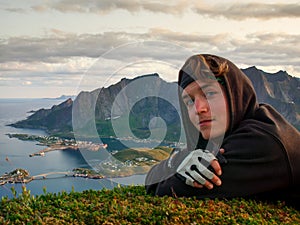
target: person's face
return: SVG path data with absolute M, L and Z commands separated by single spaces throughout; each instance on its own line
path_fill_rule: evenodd
M 186 105 L 189 116 L 192 123 L 201 133 L 204 139 L 213 139 L 224 135 L 229 126 L 229 112 L 227 100 L 222 86 L 215 80 L 211 81 L 202 81 L 198 80 L 191 83 L 183 90 L 182 97 L 184 104 Z

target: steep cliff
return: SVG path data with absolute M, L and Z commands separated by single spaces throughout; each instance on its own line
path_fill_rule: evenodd
M 10 125 L 12 126 L 20 128 L 26 128 L 41 129 L 45 130 L 50 133 L 70 132 L 72 129 L 72 108 L 73 102 L 71 98 L 70 98 L 58 105 L 54 105 L 49 109 L 43 109 L 45 108 L 40 109 L 31 115 L 26 119 L 21 121 L 19 121 Z
M 284 71 L 280 71 L 276 73 L 272 74 L 259 70 L 255 67 L 251 67 L 243 70 L 243 72 L 249 77 L 253 84 L 257 94 L 258 101 L 260 102 L 267 103 L 271 105 L 279 111 L 289 122 L 293 124 L 299 128 L 300 124 L 300 79 L 289 75 Z
M 174 137 L 179 135 L 180 126 L 178 110 L 177 84 L 166 82 L 156 74 L 150 74 L 137 77 L 133 79 L 123 79 L 119 82 L 106 88 L 98 89 L 90 93 L 80 93 L 74 102 L 73 115 L 73 126 L 77 132 L 88 135 L 95 134 L 93 123 L 96 123 L 96 127 L 97 133 L 101 136 L 116 136 L 116 130 L 120 133 L 117 135 L 132 136 L 126 132 L 130 129 L 133 135 L 143 138 L 148 138 L 150 134 L 149 127 L 156 128 L 161 128 L 161 121 L 154 118 L 158 117 L 163 119 L 166 124 L 168 137 Z M 119 127 L 114 130 L 112 123 Z M 82 106 L 86 104 L 89 106 Z

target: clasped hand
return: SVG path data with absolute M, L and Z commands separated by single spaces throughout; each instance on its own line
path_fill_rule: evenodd
M 183 160 L 179 166 L 176 171 L 180 178 L 184 180 L 187 185 L 194 187 L 201 188 L 204 186 L 209 189 L 213 189 L 213 184 L 220 186 L 222 182 L 221 181 L 218 176 L 222 175 L 222 171 L 219 162 L 213 154 L 206 150 L 197 149 L 193 151 Z M 214 172 L 213 172 L 207 168 L 210 166 L 213 168 Z M 224 149 L 220 149 L 220 153 L 224 153 Z

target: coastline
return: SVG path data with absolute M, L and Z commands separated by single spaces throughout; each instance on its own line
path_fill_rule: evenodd
M 56 145 L 52 145 L 54 146 L 50 146 L 43 149 L 35 153 L 33 153 L 29 154 L 29 157 L 38 156 L 45 156 L 45 153 L 52 152 L 50 151 L 54 151 L 63 150 L 61 151 L 68 150 L 72 150 L 77 151 L 79 150 L 78 146 L 66 146 Z
M 168 157 L 172 148 L 164 146 L 159 146 L 154 148 L 149 148 L 145 147 L 141 148 L 133 148 L 110 152 L 112 157 L 107 160 L 99 161 L 99 168 L 101 168 L 100 172 L 97 170 L 82 168 L 76 168 L 72 170 L 74 172 L 51 172 L 29 177 L 17 180 L 7 178 L 7 180 L 0 183 L 1 184 L 18 182 L 21 183 L 27 183 L 35 179 L 45 179 L 51 175 L 61 174 L 66 176 L 70 176 L 91 179 L 121 179 L 133 176 L 145 175 L 153 165 Z M 48 153 L 54 151 L 78 151 L 82 149 L 93 152 L 104 150 L 109 146 L 106 144 L 97 144 L 90 141 L 77 141 L 74 139 L 63 139 L 53 136 L 41 136 L 25 134 L 5 134 L 12 138 L 16 138 L 23 141 L 30 141 L 37 142 L 37 145 L 46 146 L 42 150 L 29 154 L 29 157 L 39 156 L 44 157 Z

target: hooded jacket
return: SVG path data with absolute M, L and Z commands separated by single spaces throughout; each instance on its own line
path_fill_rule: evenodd
M 291 125 L 272 107 L 266 104 L 258 104 L 252 83 L 241 70 L 228 60 L 221 57 L 205 54 L 190 57 L 179 72 L 178 85 L 179 102 L 181 107 L 182 120 L 185 131 L 187 143 L 187 149 L 175 149 L 169 158 L 152 167 L 146 178 L 146 192 L 161 196 L 167 195 L 180 197 L 215 198 L 224 198 L 256 196 L 271 199 L 300 200 L 300 133 Z M 210 146 L 207 140 L 203 139 L 200 133 L 191 123 L 181 97 L 182 89 L 195 80 L 200 79 L 208 70 L 215 77 L 220 79 L 225 87 L 230 110 L 230 123 L 229 128 L 219 146 Z M 176 168 L 185 157 L 192 151 L 199 148 L 214 151 L 218 148 L 225 148 L 225 154 L 218 153 L 217 157 L 222 168 L 222 174 L 220 178 L 223 184 L 210 190 L 204 187 L 200 189 L 189 186 L 176 175 Z M 186 74 L 190 75 L 188 80 Z

